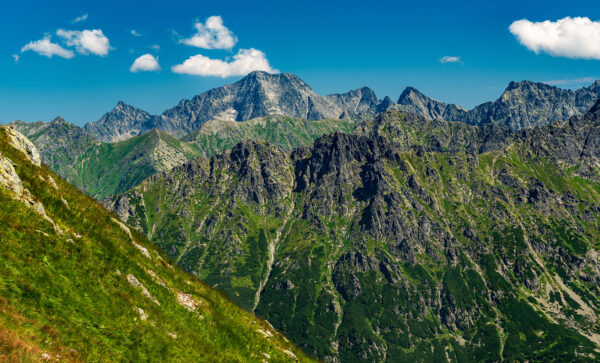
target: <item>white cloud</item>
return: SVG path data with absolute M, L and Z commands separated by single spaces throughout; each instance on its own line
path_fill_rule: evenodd
M 79 54 L 93 54 L 101 56 L 106 56 L 111 48 L 109 43 L 109 39 L 103 34 L 102 30 L 98 29 L 78 31 L 58 29 L 57 35 L 65 39 L 67 46 L 74 46 Z
M 519 20 L 512 23 L 509 28 L 510 32 L 515 35 L 519 42 L 530 50 L 536 53 L 545 52 L 552 56 L 558 56 L 570 58 L 574 58 L 595 59 L 600 60 L 600 22 L 596 21 L 592 21 L 586 17 L 566 17 L 556 21 L 532 22 L 526 19 Z
M 158 44 L 154 44 L 154 45 L 149 46 L 156 51 L 159 51 L 160 50 L 160 46 Z
M 136 37 L 139 37 L 143 35 L 139 33 L 134 29 L 133 28 L 130 32 L 130 34 Z
M 442 63 L 457 63 L 461 62 L 461 58 L 456 56 L 445 56 L 438 60 Z
M 21 49 L 21 53 L 31 50 L 39 54 L 50 58 L 54 55 L 68 59 L 75 57 L 73 51 L 64 48 L 56 43 L 52 43 L 50 39 L 50 35 L 46 35 L 44 38 L 36 41 L 32 41 L 27 44 Z
M 569 79 L 561 79 L 544 81 L 543 83 L 545 83 L 551 85 L 567 85 L 586 84 L 590 84 L 594 82 L 600 78 L 590 77 L 581 77 L 583 78 Z
M 135 60 L 130 68 L 130 72 L 151 71 L 157 71 L 161 69 L 158 62 L 158 58 L 154 57 L 153 55 L 148 53 L 141 56 L 136 59 Z
M 216 76 L 224 78 L 231 76 L 242 76 L 256 70 L 264 71 L 277 74 L 278 70 L 272 68 L 269 63 L 264 53 L 258 50 L 252 48 L 250 49 L 240 49 L 234 57 L 232 61 L 216 59 L 212 59 L 199 54 L 189 58 L 182 64 L 176 65 L 172 67 L 172 71 L 176 73 L 206 76 Z
M 86 20 L 87 20 L 88 16 L 87 12 L 86 14 L 80 15 L 82 16 L 77 17 L 70 22 L 72 23 L 77 23 L 82 22 Z
M 18 63 L 20 59 L 20 56 L 17 54 L 12 54 L 13 60 L 14 58 L 15 63 Z
M 237 42 L 237 37 L 228 28 L 223 25 L 223 19 L 219 16 L 211 16 L 206 21 L 206 23 L 196 22 L 194 25 L 197 30 L 196 34 L 189 38 L 180 40 L 180 42 L 187 45 L 205 49 L 230 49 L 234 47 Z

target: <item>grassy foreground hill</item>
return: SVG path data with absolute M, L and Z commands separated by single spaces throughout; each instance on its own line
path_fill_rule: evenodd
M 0 267 L 0 361 L 26 362 L 31 361 L 233 361 L 308 361 L 305 356 L 267 323 L 236 306 L 221 293 L 172 265 L 167 258 L 135 230 L 131 230 L 94 201 L 41 165 L 39 155 L 33 145 L 13 129 L 0 127 Z
M 319 138 L 313 146 L 288 152 L 263 141 L 247 141 L 211 158 L 199 158 L 148 179 L 131 191 L 113 198 L 110 205 L 119 216 L 145 234 L 187 270 L 228 293 L 234 301 L 264 317 L 307 352 L 325 360 L 342 362 L 493 361 L 591 361 L 600 359 L 600 102 L 587 116 L 517 133 L 493 124 L 480 127 L 424 119 L 410 114 L 388 112 L 358 126 L 355 134 L 336 133 Z

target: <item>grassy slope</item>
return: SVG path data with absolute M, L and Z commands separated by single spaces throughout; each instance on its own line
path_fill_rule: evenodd
M 199 151 L 195 145 L 183 142 L 163 132 L 157 130 L 153 130 L 145 134 L 117 143 L 96 143 L 79 156 L 73 167 L 66 170 L 59 170 L 59 174 L 65 175 L 67 179 L 90 195 L 96 198 L 102 198 L 110 195 L 128 190 L 149 176 L 157 172 L 167 170 L 176 165 L 200 155 Z
M 336 132 L 351 132 L 356 125 L 354 121 L 348 120 L 329 120 L 311 121 L 278 115 L 272 115 L 242 122 L 217 120 L 208 122 L 182 139 L 196 143 L 205 156 L 211 156 L 234 146 L 242 140 L 257 139 L 266 141 L 288 151 L 298 147 L 311 145 L 319 136 Z
M 276 361 L 290 360 L 283 350 L 290 350 L 303 361 L 306 357 L 277 333 L 267 339 L 259 330 L 274 331 L 268 325 L 231 303 L 224 295 L 169 264 L 141 235 L 132 232 L 135 242 L 149 250 L 150 259 L 135 247 L 127 233 L 112 220 L 112 216 L 94 201 L 45 168 L 34 166 L 17 150 L 8 145 L 4 131 L 0 127 L 0 153 L 11 160 L 24 185 L 44 206 L 47 214 L 62 229 L 60 233 L 20 200 L 13 199 L 7 190 L 0 190 L 0 297 L 0 360 L 37 361 L 46 353 L 56 360 L 121 361 L 262 361 L 266 352 Z M 199 305 L 193 313 L 178 303 L 177 295 L 181 292 L 190 295 Z M 127 283 L 128 274 L 135 276 L 160 305 L 143 295 L 141 290 Z M 136 308 L 144 309 L 148 320 L 142 320 Z M 56 180 L 58 191 L 48 182 L 50 176 Z

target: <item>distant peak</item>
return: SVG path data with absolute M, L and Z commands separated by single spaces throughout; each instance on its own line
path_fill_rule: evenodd
M 377 105 L 376 109 L 377 113 L 383 112 L 388 110 L 394 106 L 395 104 L 393 100 L 388 96 L 385 96 L 383 100 Z
M 299 77 L 291 73 L 286 72 L 280 73 L 271 73 L 264 71 L 260 71 L 256 70 L 258 71 L 253 71 L 247 74 L 242 80 L 265 79 L 289 79 L 300 80 Z
M 132 112 L 143 111 L 135 107 L 128 104 L 123 101 L 118 101 L 117 105 L 116 105 L 112 111 L 113 112 L 123 111 L 126 112 Z
M 408 86 L 410 87 L 406 87 L 400 96 L 398 100 L 398 103 L 402 103 L 403 100 L 412 96 L 410 95 L 416 95 L 422 97 L 428 97 L 415 88 Z
M 527 80 L 522 80 L 524 81 L 511 81 L 508 86 L 507 85 L 506 91 L 511 91 L 509 90 L 528 88 L 534 87 L 543 88 L 556 88 L 555 86 L 549 85 L 545 83 L 535 82 Z
M 596 80 L 588 87 L 586 88 L 590 89 L 595 89 L 600 88 L 600 80 Z
M 276 75 L 263 71 L 256 70 L 249 73 L 244 77 L 243 76 L 242 80 L 248 79 L 249 81 L 250 79 L 267 78 L 272 76 L 276 76 Z
M 600 98 L 588 112 L 588 115 L 599 116 L 600 116 Z
M 115 109 L 131 108 L 132 106 L 129 105 L 124 102 L 125 101 L 120 100 L 119 102 L 118 100 L 116 107 L 115 105 Z
M 409 86 L 407 87 L 406 87 L 402 94 L 406 94 L 407 95 L 412 93 L 416 93 L 417 94 L 422 95 L 422 92 L 421 92 L 417 89 L 413 87 Z
M 291 73 L 283 73 L 273 74 L 263 71 L 253 71 L 243 78 L 234 84 L 243 85 L 251 85 L 256 83 L 261 84 L 279 83 L 287 86 L 304 88 L 311 89 L 309 85 L 297 76 Z
M 51 121 L 51 123 L 66 123 L 66 121 L 61 116 L 57 116 L 56 118 Z

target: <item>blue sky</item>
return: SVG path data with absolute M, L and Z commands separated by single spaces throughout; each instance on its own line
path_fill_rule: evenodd
M 272 69 L 297 74 L 321 94 L 344 92 L 363 86 L 370 86 L 381 99 L 388 94 L 395 101 L 406 86 L 414 86 L 431 97 L 468 108 L 483 102 L 496 99 L 511 80 L 559 81 L 561 87 L 577 88 L 591 83 L 590 79 L 600 78 L 600 60 L 595 49 L 579 54 L 579 48 L 561 44 L 540 45 L 541 39 L 519 39 L 508 28 L 514 22 L 524 18 L 532 22 L 555 21 L 568 17 L 588 17 L 595 22 L 600 16 L 600 3 L 589 1 L 430 1 L 426 2 L 378 1 L 187 1 L 171 0 L 167 2 L 132 1 L 73 2 L 69 1 L 26 1 L 4 3 L 0 23 L 3 35 L 0 39 L 0 123 L 17 119 L 29 121 L 48 121 L 59 115 L 76 124 L 97 120 L 120 100 L 154 113 L 160 113 L 166 108 L 211 88 L 235 81 L 242 76 L 219 77 L 176 73 L 171 68 L 197 55 L 210 58 L 230 61 L 244 49 L 257 49 Z M 204 24 L 209 16 L 220 16 L 231 37 L 228 42 L 200 47 L 190 39 L 199 31 L 194 24 Z M 27 49 L 26 45 L 46 37 L 65 52 L 50 58 Z M 134 59 L 148 53 L 157 59 L 161 70 L 130 72 Z M 87 48 L 81 37 L 84 30 L 100 30 L 110 47 Z M 439 60 L 446 56 L 461 58 L 456 62 L 443 63 Z M 583 39 L 596 39 L 584 34 Z

